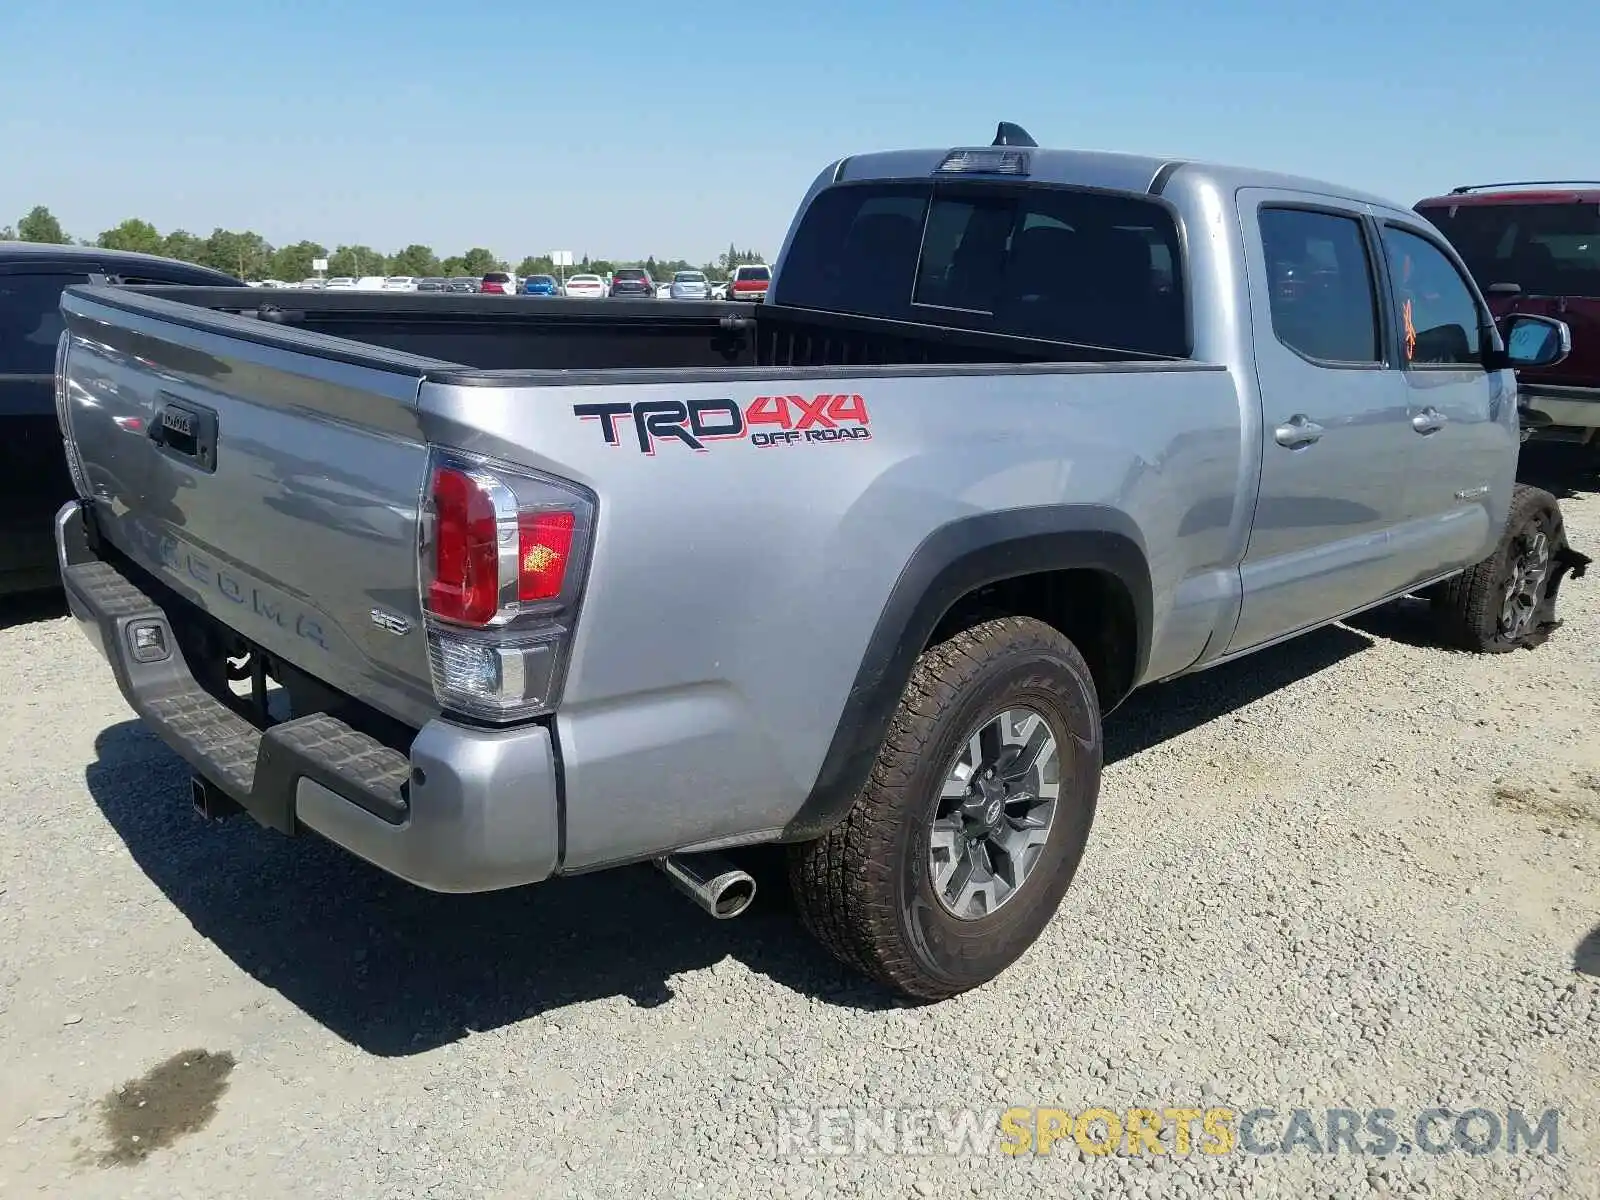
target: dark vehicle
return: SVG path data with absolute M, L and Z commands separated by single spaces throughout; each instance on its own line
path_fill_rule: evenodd
M 610 297 L 614 299 L 656 299 L 656 285 L 647 270 L 635 268 L 624 268 L 614 271 L 609 291 Z
M 557 280 L 552 276 L 540 274 L 528 276 L 523 282 L 522 291 L 525 295 L 548 296 L 556 297 L 561 295 L 561 288 Z
M 1483 292 L 1497 321 L 1513 313 L 1557 317 L 1569 326 L 1571 339 L 1570 355 L 1554 367 L 1521 369 L 1518 379 L 1521 404 L 1533 413 L 1534 437 L 1579 443 L 1600 449 L 1600 183 L 1537 182 L 1455 188 L 1449 195 L 1424 199 L 1414 207 L 1450 240 Z
M 441 277 L 426 277 L 416 280 L 416 288 L 417 292 L 436 293 L 448 291 L 449 281 Z
M 515 278 L 507 272 L 488 272 L 483 276 L 478 291 L 487 294 L 512 295 L 515 291 Z
M 458 294 L 476 293 L 480 291 L 480 280 L 470 277 L 454 277 L 447 281 L 447 291 Z
M 0 471 L 4 474 L 5 516 L 0 519 L 0 594 L 54 588 L 60 585 L 52 539 L 52 514 L 75 493 L 63 449 L 55 407 L 53 380 L 57 344 L 63 325 L 59 307 L 62 289 L 76 283 L 170 284 L 244 286 L 240 280 L 209 268 L 153 256 L 63 245 L 0 241 L 0 445 Z

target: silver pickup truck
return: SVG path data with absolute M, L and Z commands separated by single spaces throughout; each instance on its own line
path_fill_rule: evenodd
M 787 234 L 766 304 L 646 302 L 212 289 L 68 288 L 57 370 L 58 409 L 78 496 L 57 518 L 60 565 L 70 604 L 136 712 L 194 769 L 194 804 L 209 816 L 240 810 L 285 835 L 310 830 L 410 882 L 444 892 L 494 889 L 651 860 L 717 917 L 741 912 L 755 885 L 726 851 L 785 842 L 801 920 L 843 961 L 909 996 L 938 999 L 990 980 L 1028 948 L 1057 910 L 1085 850 L 1100 784 L 1103 718 L 1138 686 L 1210 667 L 1409 593 L 1430 595 L 1444 643 L 1482 652 L 1534 645 L 1550 632 L 1558 585 L 1588 561 L 1567 546 L 1556 500 L 1515 483 L 1520 433 L 1512 366 L 1559 360 L 1568 334 L 1553 318 L 1514 316 L 1498 331 L 1461 262 L 1428 222 L 1406 208 L 1316 181 L 1180 161 L 1047 150 L 1005 127 L 993 145 L 848 156 L 820 172 Z

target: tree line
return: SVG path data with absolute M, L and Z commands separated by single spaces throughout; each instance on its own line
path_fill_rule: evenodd
M 80 245 L 153 254 L 211 267 L 242 279 L 293 282 L 314 277 L 313 260 L 326 257 L 329 276 L 407 275 L 412 276 L 479 277 L 487 272 L 511 270 L 509 262 L 483 247 L 473 247 L 460 254 L 441 257 L 432 247 L 417 243 L 389 254 L 361 244 L 329 247 L 307 240 L 276 247 L 254 231 L 232 231 L 218 227 L 205 237 L 181 229 L 162 234 L 150 221 L 130 217 L 92 240 L 70 238 L 47 206 L 35 206 L 13 226 L 0 226 L 0 240 Z M 645 267 L 655 279 L 669 278 L 674 271 L 698 269 L 713 277 L 727 276 L 740 263 L 765 261 L 758 251 L 730 246 L 712 262 L 696 265 L 682 258 L 615 261 L 583 257 L 568 273 L 588 272 L 604 274 L 621 267 Z M 549 255 L 528 255 L 516 267 L 516 275 L 559 274 Z

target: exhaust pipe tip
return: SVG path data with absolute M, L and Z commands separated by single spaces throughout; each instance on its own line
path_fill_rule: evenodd
M 714 896 L 714 915 L 719 919 L 728 919 L 740 915 L 749 908 L 755 897 L 755 881 L 749 876 L 741 872 L 740 877 L 728 880 Z
M 756 882 L 751 875 L 719 855 L 707 853 L 690 855 L 669 855 L 655 860 L 655 865 L 680 890 L 714 918 L 724 920 L 739 916 L 750 907 L 756 895 Z

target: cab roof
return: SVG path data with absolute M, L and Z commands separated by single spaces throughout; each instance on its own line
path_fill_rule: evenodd
M 0 240 L 0 262 L 24 262 L 38 261 L 83 263 L 86 271 L 92 266 L 99 265 L 124 273 L 131 269 L 158 267 L 166 274 L 180 274 L 193 276 L 196 283 L 239 284 L 239 280 L 223 272 L 202 265 L 156 255 L 76 245 Z
M 1016 149 L 1028 159 L 1028 172 L 1019 181 L 1160 194 L 1171 180 L 1181 177 L 1185 183 L 1208 184 L 1230 191 L 1241 186 L 1306 192 L 1386 209 L 1404 209 L 1389 199 L 1316 178 L 1194 160 L 1113 152 L 1029 147 Z M 997 146 L 950 146 L 868 153 L 845 158 L 834 168 L 834 183 L 938 177 L 941 164 L 954 154 L 994 154 Z M 990 179 L 1005 177 L 985 174 Z

